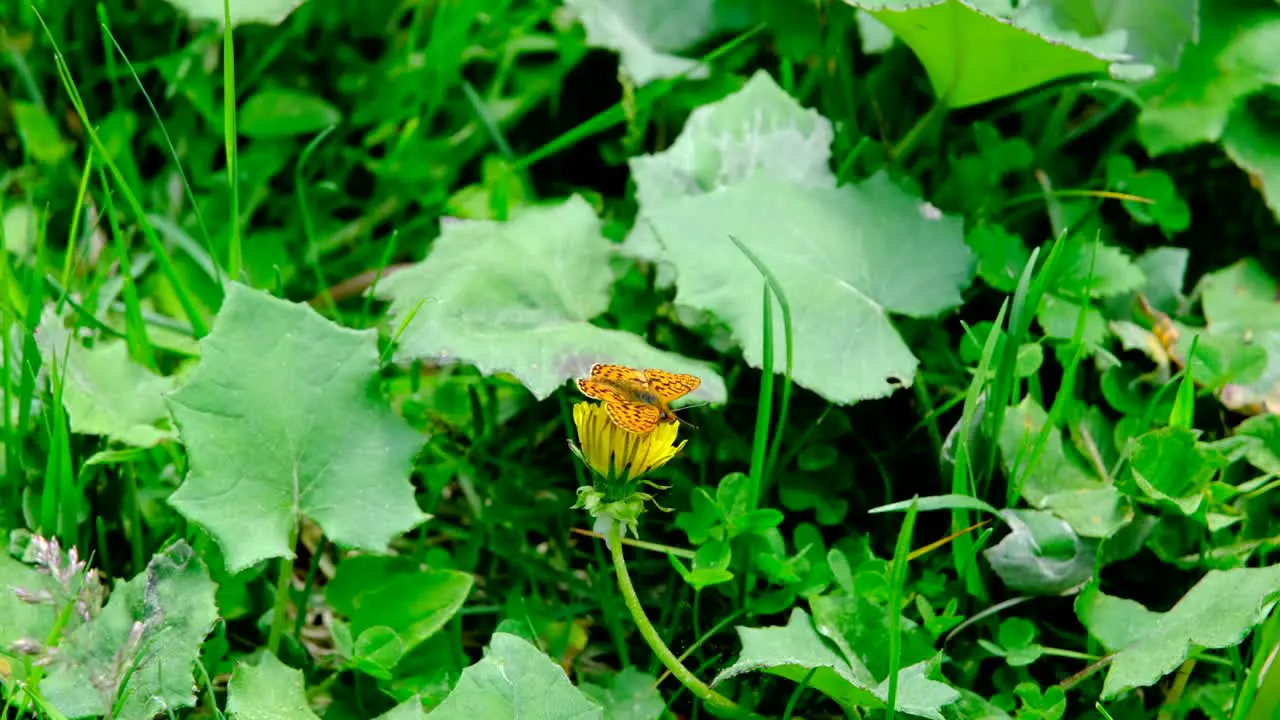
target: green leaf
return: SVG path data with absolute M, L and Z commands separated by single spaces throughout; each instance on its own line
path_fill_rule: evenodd
M 424 708 L 422 700 L 417 697 L 412 697 L 383 714 L 376 717 L 375 720 L 424 720 L 429 716 Z
M 528 642 L 514 635 L 500 632 L 494 634 L 484 659 L 465 669 L 452 692 L 430 715 L 431 720 L 478 720 L 577 720 L 604 719 L 603 709 L 574 687 L 558 665 Z
M 1251 629 L 1265 618 L 1280 586 L 1280 564 L 1264 568 L 1240 568 L 1227 571 L 1210 570 L 1169 612 L 1154 612 L 1133 601 L 1103 594 L 1094 583 L 1085 588 L 1075 603 L 1076 613 L 1089 632 L 1114 654 L 1102 691 L 1103 698 L 1110 698 L 1130 689 L 1152 685 L 1181 664 L 1193 649 L 1215 649 L 1238 645 Z
M 1087 38 L 1123 30 L 1127 37 L 1126 52 L 1144 62 L 1163 68 L 1176 68 L 1185 45 L 1195 39 L 1198 5 L 1195 0 L 1050 0 L 1039 0 L 1034 4 L 1052 7 L 1058 25 L 1071 28 Z
M 1079 235 L 1062 240 L 1065 244 L 1049 280 L 1050 291 L 1062 297 L 1079 301 L 1087 297 L 1099 298 L 1136 291 L 1145 284 L 1146 279 L 1138 265 L 1119 247 L 1083 239 Z
M 1234 111 L 1245 98 L 1275 82 L 1274 68 L 1280 59 L 1280 11 L 1274 3 L 1204 3 L 1199 20 L 1199 43 L 1187 47 L 1175 73 L 1164 74 L 1138 89 L 1145 101 L 1138 117 L 1138 138 L 1153 156 L 1203 142 L 1217 142 L 1224 135 Z
M 850 4 L 867 11 L 888 27 L 918 56 L 940 101 L 951 107 L 966 107 L 1023 91 L 1067 76 L 1105 73 L 1113 62 L 1129 59 L 1123 51 L 1127 36 L 1123 31 L 1086 39 L 1058 28 L 1041 8 L 1034 6 L 1014 17 L 1009 2 L 963 2 L 959 0 L 845 0 Z
M 78 627 L 59 644 L 55 669 L 40 686 L 46 698 L 68 718 L 104 714 L 108 705 L 123 699 L 115 718 L 145 720 L 163 712 L 194 705 L 193 666 L 199 657 L 200 647 L 218 617 L 214 598 L 216 587 L 203 564 L 188 544 L 181 540 L 152 557 L 145 571 L 131 580 L 117 584 L 104 610 L 89 622 Z
M 891 633 L 888 607 L 863 592 L 851 595 L 840 593 L 812 597 L 809 601 L 815 626 L 820 634 L 833 643 L 854 670 L 856 677 L 865 677 L 877 683 L 887 680 L 890 664 L 889 652 Z M 936 654 L 929 636 L 912 620 L 904 616 L 900 620 L 901 667 L 906 667 L 929 659 Z
M 1113 190 L 1149 199 L 1154 203 L 1147 203 L 1125 200 L 1121 204 L 1133 219 L 1143 225 L 1157 224 L 1167 237 L 1187 229 L 1191 221 L 1190 210 L 1186 202 L 1179 197 L 1171 177 L 1161 170 L 1149 169 L 1139 172 L 1131 158 L 1125 155 L 1113 155 L 1107 159 L 1106 169 L 1108 186 Z
M 232 27 L 250 23 L 278 25 L 306 0 L 229 0 Z M 173 6 L 197 20 L 214 20 L 222 27 L 225 19 L 224 0 L 168 0 Z
M 379 285 L 378 296 L 391 301 L 389 316 L 391 328 L 402 326 L 398 358 L 471 363 L 487 374 L 509 372 L 542 400 L 570 379 L 587 375 L 593 363 L 604 362 L 690 373 L 702 378 L 702 386 L 692 395 L 716 404 L 726 398 L 723 380 L 709 365 L 655 349 L 635 334 L 596 326 L 590 322 L 608 308 L 612 278 L 608 262 L 616 250 L 600 233 L 600 222 L 583 198 L 575 195 L 560 204 L 526 209 L 509 222 L 466 221 L 445 225 L 426 260 L 392 274 Z
M 1242 99 L 1274 82 L 1273 70 L 1280 61 L 1280 8 L 1272 3 L 1203 3 L 1199 21 L 1199 41 L 1186 47 L 1176 72 L 1162 74 L 1138 89 L 1145 101 L 1138 119 L 1138 137 L 1150 154 L 1157 155 L 1204 142 L 1215 142 L 1222 138 L 1233 110 Z
M 1184 427 L 1166 427 L 1154 430 L 1134 439 L 1130 454 L 1130 468 L 1137 485 L 1148 498 L 1167 502 L 1185 515 L 1195 515 L 1208 499 L 1207 492 L 1210 482 L 1226 462 L 1218 454 L 1197 443 L 1195 431 Z
M 1275 131 L 1276 105 L 1275 90 L 1273 86 L 1271 95 L 1256 96 L 1249 102 L 1239 103 L 1231 114 L 1222 138 L 1223 147 L 1234 163 L 1248 173 L 1255 186 L 1260 188 L 1264 200 L 1275 216 L 1280 219 L 1280 134 Z M 1269 101 L 1270 107 L 1261 107 L 1264 101 Z
M 36 243 L 36 237 L 39 226 L 39 219 L 36 211 L 30 204 L 16 204 L 6 210 L 0 218 L 0 236 L 3 240 L 3 246 L 6 251 L 17 257 L 26 257 Z
M 169 502 L 186 517 L 205 526 L 218 541 L 232 573 L 268 558 L 293 556 L 289 533 L 304 515 L 314 519 L 333 542 L 365 550 L 384 550 L 391 539 L 428 518 L 417 506 L 408 478 L 414 456 L 424 440 L 375 395 L 378 355 L 376 330 L 355 331 L 334 325 L 308 306 L 287 302 L 239 284 L 232 284 L 210 334 L 200 341 L 202 359 L 189 376 L 187 384 L 169 396 L 170 408 L 188 452 L 191 471 Z
M 853 665 L 834 649 L 816 632 L 808 615 L 798 607 L 793 609 L 787 625 L 761 628 L 736 627 L 744 648 L 735 663 L 717 674 L 712 685 L 748 672 L 761 671 L 798 682 L 807 680 L 807 686 L 823 693 L 846 709 L 856 707 L 883 707 L 888 690 L 887 681 L 873 687 L 869 672 L 860 663 Z M 925 675 L 925 663 L 918 663 L 900 670 L 896 709 L 902 712 L 942 720 L 941 707 L 955 701 L 959 695 L 947 685 L 928 679 Z
M 1035 508 L 1051 510 L 1070 524 L 1075 533 L 1085 537 L 1102 538 L 1111 535 L 1133 518 L 1133 510 L 1115 487 L 1088 470 L 1073 452 L 1070 456 L 1057 427 L 1049 427 L 1042 446 L 1038 445 L 1048 419 L 1047 415 L 1029 395 L 1019 405 L 1008 409 L 1001 429 L 1000 446 L 1006 474 L 1018 481 L 1021 497 Z
M 21 681 L 27 679 L 23 663 L 10 661 L 9 650 L 16 641 L 32 642 L 39 648 L 48 637 L 58 618 L 57 608 L 53 604 L 24 602 L 18 595 L 19 590 L 31 597 L 48 596 L 57 597 L 58 583 L 48 574 L 37 570 L 14 559 L 6 552 L 0 552 L 0 649 L 0 686 L 4 686 L 10 679 Z
M 473 585 L 473 576 L 459 571 L 438 569 L 425 569 L 418 563 L 404 558 L 360 555 L 345 559 L 339 566 L 333 580 L 326 586 L 325 597 L 334 610 L 350 618 L 352 633 L 358 636 L 373 627 L 382 626 L 391 628 L 403 638 L 408 652 L 439 630 L 461 608 Z
M 50 306 L 45 311 L 35 335 L 44 363 L 56 364 L 63 384 L 62 399 L 73 432 L 105 436 L 113 440 L 137 447 L 150 447 L 177 436 L 170 424 L 164 397 L 175 385 L 175 378 L 156 375 L 129 357 L 127 345 L 123 340 L 101 340 L 92 348 L 85 348 L 74 338 Z
M 622 66 L 637 86 L 643 86 L 658 79 L 675 77 L 687 72 L 690 79 L 706 78 L 709 71 L 695 60 L 680 57 L 674 54 L 695 44 L 715 31 L 713 4 L 707 0 L 568 0 L 564 4 L 578 16 L 585 28 L 588 45 L 618 51 Z
M 962 509 L 975 510 L 997 514 L 999 510 L 982 500 L 969 495 L 947 494 L 949 495 L 932 496 L 901 501 L 880 506 L 867 511 L 870 514 L 906 511 L 914 504 L 919 512 L 944 509 Z
M 730 327 L 750 366 L 762 367 L 763 319 L 761 314 L 763 286 L 751 263 L 729 238 L 736 237 L 771 269 L 793 307 L 795 382 L 834 402 L 847 404 L 889 394 L 897 387 L 911 384 L 918 362 L 888 319 L 889 312 L 918 317 L 932 316 L 960 303 L 960 290 L 969 283 L 971 256 L 962 239 L 960 218 L 943 217 L 893 185 L 883 173 L 860 184 L 833 189 L 805 188 L 760 174 L 715 193 L 666 202 L 648 216 L 678 273 L 677 304 L 708 311 Z M 775 332 L 774 358 L 786 355 L 785 338 Z M 783 326 L 779 309 L 773 327 Z M 928 256 L 928 264 L 913 261 Z
M 1056 595 L 1073 588 L 1089 579 L 1093 573 L 1098 544 L 1097 540 L 1081 539 L 1064 520 L 1049 512 L 1036 510 L 1005 510 L 1001 514 L 1009 526 L 1011 532 L 994 546 L 984 551 L 984 555 L 1004 584 L 1015 591 L 1041 595 Z
M 656 685 L 657 678 L 629 666 L 610 679 L 606 687 L 583 682 L 579 687 L 585 696 L 599 704 L 604 709 L 603 720 L 657 720 L 664 712 L 666 703 L 659 692 Z
M 988 223 L 977 223 L 966 231 L 965 240 L 978 258 L 977 273 L 982 280 L 995 289 L 1004 292 L 1012 292 L 1016 287 L 1018 279 L 1030 258 L 1030 252 L 1020 236 L 1009 232 L 999 225 Z
M 11 100 L 8 105 L 13 115 L 14 123 L 28 153 L 38 162 L 51 164 L 56 163 L 65 157 L 71 146 L 63 140 L 57 124 L 43 107 L 34 103 L 18 100 Z
M 308 705 L 302 672 L 287 666 L 270 653 L 264 651 L 259 656 L 256 665 L 244 660 L 237 664 L 228 684 L 227 710 L 232 720 L 320 720 Z
M 315 94 L 303 91 L 280 88 L 268 88 L 257 92 L 244 103 L 238 118 L 238 129 L 243 136 L 259 139 L 284 138 L 315 133 L 340 122 L 342 118 L 341 114 L 334 106 Z
M 629 159 L 640 215 L 623 247 L 629 255 L 656 261 L 663 251 L 645 214 L 661 208 L 664 203 L 712 192 L 760 174 L 805 187 L 834 188 L 837 180 L 829 167 L 834 128 L 830 122 L 814 110 L 803 107 L 777 85 L 769 73 L 759 70 L 739 91 L 719 101 L 700 106 L 691 113 L 679 137 L 665 151 Z

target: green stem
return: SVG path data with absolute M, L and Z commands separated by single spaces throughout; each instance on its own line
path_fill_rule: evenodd
M 680 661 L 664 642 L 645 614 L 626 567 L 623 551 L 621 524 L 615 521 L 609 535 L 609 544 L 619 586 L 625 603 L 642 636 L 668 670 L 692 693 L 707 705 L 718 710 L 732 712 L 744 717 L 755 716 L 723 696 L 701 681 L 687 668 Z
M 287 609 L 289 602 L 289 595 L 290 583 L 293 576 L 296 553 L 289 557 L 281 558 L 279 562 L 279 572 L 276 584 L 276 593 L 268 642 L 268 650 L 272 655 L 277 655 L 287 623 Z M 288 545 L 291 553 L 296 551 L 299 530 L 297 521 L 295 521 L 292 528 Z

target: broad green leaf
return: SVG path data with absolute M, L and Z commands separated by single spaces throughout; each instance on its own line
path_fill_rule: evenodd
M 698 61 L 673 54 L 693 45 L 715 31 L 714 3 L 709 0 L 566 0 L 566 4 L 580 19 L 585 29 L 588 45 L 618 51 L 622 66 L 638 87 L 658 79 L 675 77 L 687 72 L 692 80 L 708 76 L 708 69 L 699 66 Z
M 257 92 L 246 101 L 240 111 L 237 126 L 240 133 L 247 137 L 258 139 L 282 138 L 319 132 L 341 121 L 341 113 L 332 105 L 321 97 L 309 92 L 279 88 L 268 88 Z
M 1090 39 L 1056 27 L 1047 9 L 1034 6 L 1014 17 L 1010 2 L 967 2 L 953 0 L 845 0 L 850 4 L 866 11 L 889 28 L 918 56 L 940 101 L 951 107 L 966 107 L 1002 97 L 1069 76 L 1106 73 L 1113 63 L 1130 59 L 1124 52 L 1126 33 L 1112 32 Z
M 834 593 L 809 598 L 809 602 L 816 630 L 839 649 L 858 677 L 872 678 L 877 684 L 888 679 L 890 639 L 889 610 L 885 605 L 875 601 L 865 593 L 846 594 Z M 900 664 L 904 667 L 928 660 L 936 654 L 931 640 L 925 631 L 909 618 L 900 617 L 901 625 L 899 641 L 901 649 Z
M 1063 239 L 1064 245 L 1049 282 L 1050 291 L 1064 298 L 1078 301 L 1087 297 L 1099 298 L 1136 291 L 1145 284 L 1146 279 L 1138 265 L 1120 248 L 1077 236 Z
M 1216 649 L 1238 645 L 1253 627 L 1265 618 L 1280 589 L 1280 564 L 1263 568 L 1241 568 L 1225 571 L 1210 570 L 1169 612 L 1153 612 L 1134 601 L 1105 595 L 1094 583 L 1084 589 L 1075 604 L 1076 613 L 1089 632 L 1114 654 L 1102 691 L 1103 698 L 1113 697 L 1129 689 L 1152 685 L 1181 664 L 1193 649 Z
M 1275 68 L 1280 65 L 1280 5 L 1264 3 L 1211 2 L 1202 4 L 1199 21 L 1199 42 L 1186 46 L 1176 72 L 1161 74 L 1138 89 L 1145 101 L 1138 119 L 1138 138 L 1153 156 L 1204 142 L 1215 142 L 1222 138 L 1232 112 L 1244 98 L 1275 82 Z
M 608 263 L 616 248 L 600 235 L 601 223 L 584 199 L 574 196 L 560 204 L 526 209 L 509 222 L 465 221 L 446 225 L 424 261 L 393 274 L 379 285 L 378 295 L 390 301 L 389 318 L 391 328 L 405 327 L 399 338 L 398 358 L 471 363 L 487 374 L 509 372 L 543 400 L 570 379 L 587 375 L 593 363 L 604 362 L 690 373 L 702 378 L 702 386 L 691 396 L 722 403 L 726 395 L 723 380 L 709 365 L 655 349 L 634 333 L 594 326 L 590 321 L 608 308 L 612 278 Z
M 325 597 L 334 610 L 351 619 L 351 633 L 358 635 L 375 626 L 386 626 L 396 631 L 406 642 L 405 652 L 411 650 L 440 629 L 462 606 L 473 585 L 472 575 L 454 570 L 426 569 L 419 564 L 403 558 L 362 555 L 347 558 L 340 564 L 332 581 L 326 586 Z
M 278 25 L 306 0 L 230 0 L 230 13 L 232 27 L 249 23 L 258 23 L 270 25 Z M 214 20 L 221 26 L 225 20 L 224 0 L 168 0 L 173 6 L 197 20 Z
M 1139 60 L 1161 68 L 1176 68 L 1185 44 L 1195 40 L 1198 6 L 1197 0 L 1036 0 L 1034 4 L 1051 7 L 1058 25 L 1073 29 L 1087 38 L 1122 30 L 1128 38 L 1124 49 Z
M 218 616 L 214 598 L 216 587 L 201 560 L 185 542 L 180 540 L 152 558 L 145 571 L 129 581 L 117 584 L 102 612 L 87 623 L 80 625 L 60 643 L 54 670 L 40 686 L 47 699 L 67 717 L 105 714 L 108 702 L 124 697 L 116 718 L 142 720 L 194 704 L 193 669 L 202 645 Z
M 304 687 L 304 679 L 301 671 L 287 666 L 269 652 L 262 651 L 253 665 L 247 660 L 237 664 L 228 684 L 227 710 L 231 720 L 319 720 L 319 716 L 310 709 Z
M 1216 333 L 1232 330 L 1244 332 L 1280 331 L 1280 305 L 1275 302 L 1280 286 L 1254 258 L 1246 258 L 1226 268 L 1205 275 L 1197 285 L 1206 319 L 1210 328 Z
M 1022 498 L 1035 508 L 1050 510 L 1068 522 L 1076 533 L 1083 537 L 1102 538 L 1111 535 L 1133 518 L 1133 510 L 1114 486 L 1090 471 L 1074 453 L 1069 454 L 1059 429 L 1050 426 L 1041 446 L 1040 436 L 1049 420 L 1045 412 L 1029 395 L 1019 405 L 1008 409 L 1001 429 L 1000 446 L 1007 476 L 1017 483 Z
M 888 319 L 891 312 L 916 317 L 933 316 L 960 303 L 960 290 L 969 283 L 972 258 L 962 239 L 960 218 L 943 216 L 893 185 L 883 173 L 853 187 L 807 188 L 758 175 L 719 191 L 665 203 L 648 215 L 679 277 L 676 304 L 708 311 L 730 327 L 750 366 L 762 367 L 763 323 L 763 279 L 729 237 L 733 236 L 753 252 L 777 279 L 790 304 L 794 338 L 794 382 L 843 405 L 890 394 L 896 387 L 911 385 L 918 362 Z M 784 333 L 774 332 L 773 358 L 786 357 Z M 775 304 L 773 328 L 783 328 L 781 312 Z
M 200 341 L 202 357 L 183 387 L 169 396 L 170 409 L 189 453 L 190 470 L 184 483 L 169 500 L 185 517 L 206 527 L 218 541 L 232 573 L 270 557 L 291 557 L 290 530 L 304 515 L 313 519 L 335 543 L 381 552 L 391 539 L 427 519 L 416 503 L 408 476 L 423 438 L 374 394 L 378 359 L 376 330 L 357 331 L 336 326 L 307 306 L 281 300 L 239 284 L 232 284 L 210 334 Z
M 629 666 L 610 679 L 606 686 L 583 683 L 579 686 L 585 696 L 599 704 L 604 709 L 603 720 L 657 720 L 664 712 L 666 703 L 656 687 L 657 678 Z
M 865 667 L 855 668 L 816 632 L 808 614 L 794 607 L 786 625 L 757 628 L 738 626 L 737 631 L 743 647 L 737 660 L 713 679 L 712 685 L 748 672 L 764 672 L 799 682 L 808 677 L 808 686 L 826 695 L 843 707 L 873 706 L 878 704 L 872 689 L 874 681 Z
M 1187 229 L 1191 220 L 1189 206 L 1179 195 L 1171 177 L 1164 171 L 1150 168 L 1138 171 L 1133 160 L 1126 155 L 1118 154 L 1109 157 L 1106 162 L 1107 183 L 1110 189 L 1144 198 L 1152 202 L 1122 201 L 1122 206 L 1136 222 L 1145 225 L 1157 224 L 1167 237 Z
M 1154 430 L 1134 439 L 1129 453 L 1129 466 L 1138 487 L 1149 499 L 1167 502 L 1186 515 L 1196 514 L 1210 499 L 1207 494 L 1210 482 L 1226 462 L 1218 454 L 1198 444 L 1194 431 L 1183 427 L 1166 427 Z
M 640 215 L 624 245 L 627 254 L 650 260 L 659 259 L 662 249 L 644 215 L 660 208 L 665 203 L 727 187 L 759 174 L 805 187 L 834 188 L 837 181 L 829 166 L 834 129 L 829 121 L 814 110 L 805 108 L 779 87 L 768 72 L 758 71 L 739 91 L 719 101 L 700 106 L 691 113 L 679 137 L 664 151 L 629 159 Z
M 1280 219 L 1280 133 L 1276 132 L 1274 119 L 1276 115 L 1275 108 L 1254 110 L 1254 102 L 1243 102 L 1238 104 L 1230 117 L 1222 139 L 1223 147 L 1235 164 L 1248 173 L 1256 187 L 1260 186 L 1261 193 L 1267 205 L 1276 217 Z M 1276 99 L 1268 97 L 1273 105 Z M 1263 104 L 1260 97 L 1257 105 Z
M 980 222 L 969 228 L 965 234 L 965 240 L 978 259 L 977 272 L 984 282 L 994 288 L 1003 292 L 1013 292 L 1020 276 L 1030 258 L 1030 252 L 1022 238 L 998 225 Z
M 562 669 L 550 658 L 526 641 L 514 635 L 499 632 L 494 634 L 484 659 L 465 669 L 452 692 L 429 716 L 433 720 L 568 720 L 604 720 L 603 709 L 574 687 Z
M 1004 584 L 1015 591 L 1040 595 L 1060 594 L 1081 584 L 1091 577 L 1094 569 L 1098 540 L 1081 539 L 1066 522 L 1053 513 L 1039 510 L 1005 510 L 1001 514 L 1011 530 L 998 544 L 984 551 L 984 555 Z
M 719 673 L 712 682 L 713 685 L 748 672 L 765 672 L 797 682 L 806 681 L 808 686 L 823 693 L 846 709 L 857 707 L 883 707 L 887 696 L 887 681 L 873 687 L 869 672 L 860 663 L 853 665 L 816 632 L 808 615 L 798 607 L 793 609 L 787 625 L 760 628 L 736 627 L 744 648 L 735 663 Z M 925 663 L 917 663 L 899 670 L 897 710 L 928 718 L 942 720 L 941 707 L 957 700 L 958 694 L 947 685 L 928 679 L 925 674 Z
M 375 720 L 425 720 L 428 714 L 424 708 L 422 700 L 416 697 L 412 697 L 383 714 L 376 717 Z
M 53 164 L 65 157 L 71 146 L 63 140 L 56 122 L 41 105 L 20 100 L 9 100 L 8 105 L 11 111 L 16 128 L 26 150 L 37 162 Z
M 73 432 L 105 436 L 118 442 L 137 447 L 150 447 L 176 436 L 163 398 L 175 385 L 175 378 L 156 375 L 130 358 L 126 343 L 121 340 L 100 340 L 92 349 L 81 345 L 50 307 L 46 309 L 35 335 L 44 362 L 56 364 L 63 385 L 62 400 Z

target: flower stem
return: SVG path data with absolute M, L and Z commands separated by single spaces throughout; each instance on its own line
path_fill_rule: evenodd
M 722 712 L 732 713 L 740 717 L 758 717 L 717 692 L 697 678 L 675 655 L 667 646 L 645 614 L 628 573 L 623 552 L 621 524 L 615 520 L 609 533 L 609 544 L 618 582 L 625 604 L 644 639 L 669 671 L 691 692 L 708 706 Z

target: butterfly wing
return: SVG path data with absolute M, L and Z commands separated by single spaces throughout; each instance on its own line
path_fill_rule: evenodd
M 635 433 L 648 433 L 656 427 L 660 418 L 660 412 L 657 407 L 641 403 L 627 402 L 610 402 L 606 404 L 606 409 L 610 417 L 616 425 L 624 430 Z
M 618 387 L 598 379 L 577 379 L 577 385 L 581 392 L 588 397 L 604 401 L 609 404 L 631 402 L 631 398 L 623 394 Z
M 698 388 L 701 383 L 700 378 L 687 374 L 673 373 L 657 369 L 645 369 L 643 373 L 646 379 L 649 389 L 661 399 L 669 402 L 684 396 Z
M 646 375 L 639 370 L 621 365 L 598 363 L 592 366 L 589 377 L 593 380 L 601 380 L 608 382 L 632 385 L 643 385 L 646 380 Z

